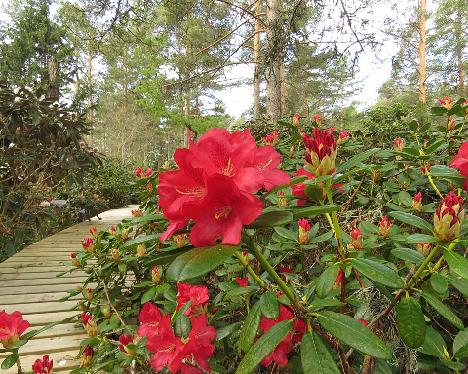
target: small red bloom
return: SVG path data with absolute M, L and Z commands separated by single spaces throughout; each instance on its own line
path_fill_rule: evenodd
M 322 118 L 321 117 L 319 114 L 316 114 L 312 116 L 312 120 L 318 124 L 316 125 L 320 125 L 321 123 Z
M 430 164 L 428 163 L 425 165 L 421 166 L 420 171 L 421 169 L 421 173 L 425 175 L 426 174 L 430 172 Z
M 293 116 L 293 126 L 298 127 L 300 123 L 300 121 L 301 115 L 297 113 L 296 112 Z
M 241 287 L 247 287 L 248 285 L 248 278 L 246 277 L 243 278 L 237 277 L 236 276 L 235 280 L 239 285 Z
M 120 342 L 119 348 L 122 352 L 126 353 L 127 352 L 126 347 L 129 344 L 133 343 L 133 336 L 131 335 L 120 335 L 119 338 L 119 344 Z
M 307 244 L 308 240 L 309 231 L 311 230 L 311 226 L 308 220 L 304 218 L 302 218 L 298 220 L 298 240 L 299 244 Z
M 461 146 L 457 154 L 454 159 L 450 165 L 450 167 L 458 169 L 461 175 L 462 175 L 466 178 L 465 179 L 463 187 L 465 191 L 468 191 L 468 142 L 464 142 Z
M 405 143 L 404 139 L 399 137 L 400 138 L 396 138 L 393 143 L 394 143 L 394 150 L 398 152 L 402 152 L 404 148 L 405 144 Z
M 14 311 L 13 313 L 9 314 L 4 310 L 0 312 L 0 343 L 7 349 L 12 345 L 19 341 L 21 335 L 30 325 L 30 323 L 22 318 L 22 314 L 18 311 Z
M 274 131 L 262 138 L 262 140 L 263 144 L 268 145 L 274 145 L 278 142 L 279 138 L 279 132 L 275 130 L 276 131 Z
M 82 242 L 82 246 L 84 250 L 90 253 L 94 251 L 95 248 L 93 239 L 91 238 L 85 238 Z
M 88 230 L 90 231 L 88 231 L 90 235 L 95 236 L 96 236 L 98 231 L 96 227 L 93 227 Z
M 422 208 L 422 196 L 421 192 L 419 192 L 415 194 L 412 199 L 412 208 L 415 210 L 420 211 Z
M 298 183 L 292 186 L 292 194 L 298 198 L 297 202 L 297 206 L 301 206 L 305 205 L 307 201 L 307 197 L 304 191 L 305 191 L 306 185 L 302 183 Z M 307 180 L 311 180 L 314 179 L 314 175 L 303 168 L 300 168 L 294 175 L 295 177 L 304 175 L 307 176 Z
M 81 319 L 84 326 L 87 326 L 89 322 L 92 318 L 91 314 L 88 312 L 84 312 L 82 313 L 81 314 Z
M 369 323 L 367 320 L 361 318 L 358 320 L 363 326 L 367 327 Z
M 383 216 L 379 222 L 379 235 L 385 238 L 386 237 L 388 236 L 390 231 L 393 224 L 393 223 L 386 215 L 384 216 Z
M 355 227 L 351 232 L 350 235 L 353 240 L 357 240 L 362 238 L 362 235 L 359 229 L 360 228 Z
M 51 374 L 53 369 L 53 360 L 50 360 L 48 355 L 44 355 L 42 359 L 39 358 L 35 360 L 34 364 L 32 365 L 32 369 L 35 374 Z
M 178 293 L 177 296 L 177 310 L 181 309 L 187 302 L 191 300 L 192 302 L 191 306 L 186 310 L 185 315 L 189 316 L 193 314 L 192 311 L 199 312 L 203 306 L 209 299 L 208 288 L 203 285 L 201 286 L 191 285 L 187 283 L 179 282 L 177 284 Z
M 337 144 L 341 144 L 346 140 L 349 138 L 349 132 L 347 131 L 341 131 L 338 138 L 337 143 Z
M 94 355 L 94 351 L 92 347 L 88 346 L 86 346 L 87 347 L 83 350 L 83 354 L 86 356 L 91 357 Z
M 340 268 L 339 268 L 336 279 L 335 280 L 335 284 L 340 285 L 343 283 L 345 275 L 343 270 Z
M 75 252 L 73 252 L 69 254 L 69 257 L 72 259 L 76 259 L 77 255 L 77 253 Z
M 357 250 L 361 249 L 363 245 L 363 239 L 362 235 L 360 231 L 356 226 L 351 232 L 350 235 L 352 239 L 352 241 L 349 245 L 349 247 Z
M 276 269 L 279 273 L 283 274 L 284 273 L 293 273 L 294 270 L 289 266 L 285 265 L 278 265 Z
M 136 171 L 135 173 L 137 177 L 141 178 L 143 174 L 143 171 L 141 167 L 137 167 Z
M 447 195 L 443 202 L 440 203 L 434 215 L 434 226 L 435 236 L 439 239 L 445 241 L 451 241 L 459 237 L 462 224 L 464 220 L 465 216 L 463 204 L 463 198 L 450 191 Z
M 451 109 L 453 105 L 453 100 L 448 96 L 446 96 L 439 100 L 440 105 L 449 110 Z
M 153 173 L 153 172 L 152 168 L 147 168 L 146 172 L 144 174 L 145 177 L 150 177 Z

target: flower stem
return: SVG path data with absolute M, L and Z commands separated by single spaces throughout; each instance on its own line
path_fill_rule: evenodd
M 428 265 L 438 252 L 440 247 L 438 246 L 440 245 L 436 245 L 428 255 L 426 258 L 416 271 L 415 273 L 408 282 L 407 286 L 403 289 L 408 290 L 416 281 L 422 273 L 427 267 Z
M 21 366 L 19 353 L 17 348 L 16 350 L 14 350 L 15 355 L 16 353 L 16 363 L 18 370 L 18 374 L 22 374 L 24 373 Z
M 443 196 L 435 184 L 433 179 L 426 167 L 426 174 L 431 185 L 440 198 L 442 199 L 444 198 Z
M 342 236 L 337 214 L 335 210 L 332 213 L 332 221 L 331 225 L 338 243 L 338 250 L 341 257 L 345 258 L 345 249 L 344 249 Z M 327 190 L 327 194 L 328 200 L 330 205 L 333 205 L 333 200 L 331 190 L 329 187 Z
M 246 238 L 245 241 L 252 253 L 260 263 L 264 269 L 277 284 L 284 293 L 293 304 L 297 310 L 301 310 L 301 306 L 295 294 L 285 282 L 281 278 L 263 255 L 259 249 L 257 244 L 253 242 L 251 238 Z
M 261 287 L 265 287 L 266 285 L 264 281 L 260 278 L 250 266 L 240 251 L 235 251 L 234 254 L 239 260 L 244 267 L 245 267 L 247 271 L 250 275 Z

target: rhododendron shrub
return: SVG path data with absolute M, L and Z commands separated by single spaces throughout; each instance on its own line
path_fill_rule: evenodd
M 336 130 L 328 118 L 299 113 L 254 136 L 249 130 L 230 132 L 216 128 L 192 139 L 188 147 L 175 150 L 173 168 L 135 172 L 135 185 L 143 199 L 142 206 L 118 225 L 96 233 L 83 242 L 83 249 L 69 259 L 70 271 L 79 270 L 89 275 L 82 288 L 69 295 L 85 295 L 77 307 L 82 313 L 80 322 L 87 334 L 80 351 L 81 367 L 75 372 L 90 370 L 177 373 L 256 373 L 284 372 L 299 373 L 407 372 L 463 371 L 468 358 L 463 303 L 467 296 L 468 280 L 466 198 L 466 101 L 445 98 L 431 111 L 435 118 L 412 121 L 383 148 L 374 148 L 370 139 L 344 129 Z

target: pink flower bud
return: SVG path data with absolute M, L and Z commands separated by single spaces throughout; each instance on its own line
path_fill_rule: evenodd
M 311 226 L 308 220 L 304 218 L 302 218 L 298 220 L 298 240 L 299 244 L 307 244 L 308 240 L 308 235 L 311 228 Z
M 135 173 L 138 178 L 141 178 L 143 174 L 143 171 L 141 167 L 137 167 L 136 171 Z
M 390 231 L 393 224 L 393 223 L 387 216 L 383 216 L 380 221 L 379 224 L 379 235 L 383 237 L 387 237 L 388 236 Z
M 152 168 L 148 168 L 144 174 L 145 177 L 150 177 L 153 173 L 153 172 Z
M 447 195 L 443 202 L 440 203 L 434 215 L 434 222 L 435 236 L 440 240 L 449 242 L 459 237 L 461 228 L 464 218 L 463 198 L 450 191 Z
M 419 192 L 413 196 L 412 207 L 411 205 L 412 209 L 413 209 L 417 211 L 421 211 L 422 209 L 422 196 L 421 192 Z
M 312 120 L 319 126 L 321 123 L 322 118 L 321 117 L 319 114 L 316 114 L 312 116 Z
M 445 109 L 449 110 L 451 109 L 453 105 L 453 100 L 448 96 L 446 96 L 441 99 L 439 99 L 439 101 L 440 105 L 444 107 Z
M 237 277 L 236 276 L 235 280 L 239 285 L 241 287 L 247 287 L 248 285 L 248 278 L 246 277 L 243 278 Z
M 39 358 L 35 360 L 34 364 L 32 365 L 32 369 L 35 374 L 51 374 L 53 369 L 53 360 L 50 360 L 49 356 L 48 355 L 44 355 L 42 359 Z
M 400 138 L 396 138 L 393 143 L 394 145 L 394 150 L 398 152 L 402 152 L 404 148 L 405 144 L 405 143 L 404 139 L 399 137 Z
M 293 126 L 298 127 L 300 123 L 300 118 L 301 118 L 300 114 L 296 113 L 293 116 Z
M 338 138 L 337 143 L 338 145 L 344 143 L 349 137 L 349 132 L 347 131 L 341 131 Z

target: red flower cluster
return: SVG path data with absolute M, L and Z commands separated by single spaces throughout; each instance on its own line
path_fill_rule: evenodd
M 49 356 L 48 355 L 44 355 L 42 359 L 39 358 L 35 360 L 34 364 L 32 365 L 32 369 L 35 374 L 50 374 L 52 373 L 53 365 L 53 360 L 50 360 Z
M 454 159 L 450 165 L 450 167 L 458 169 L 461 175 L 465 177 L 463 188 L 466 191 L 468 191 L 468 142 L 464 142 L 461 146 L 457 154 Z
M 152 168 L 147 168 L 147 169 L 143 175 L 143 169 L 140 167 L 138 167 L 135 173 L 138 178 L 146 177 L 150 177 L 153 173 L 153 172 Z
M 453 100 L 448 96 L 446 96 L 441 99 L 439 99 L 439 101 L 440 105 L 444 107 L 445 109 L 449 110 L 451 109 L 453 105 Z
M 318 128 L 314 128 L 313 131 L 312 136 L 302 133 L 303 142 L 307 150 L 305 158 L 308 164 L 307 166 L 310 172 L 316 177 L 329 175 L 335 172 L 336 148 L 337 146 L 334 134 L 334 130 L 333 128 L 322 130 Z
M 191 305 L 184 314 L 188 316 L 200 314 L 204 312 L 204 305 L 209 299 L 208 288 L 205 286 L 201 286 L 191 285 L 187 283 L 179 282 L 177 284 L 178 293 L 177 296 L 177 305 L 176 309 L 179 310 L 186 304 L 190 301 L 192 301 Z
M 262 138 L 262 141 L 264 145 L 274 145 L 278 142 L 279 138 L 279 132 L 275 130 L 276 131 L 274 131 Z
M 443 202 L 440 203 L 434 215 L 434 226 L 435 236 L 442 241 L 451 241 L 459 237 L 462 224 L 465 216 L 463 204 L 463 198 L 450 191 L 447 195 Z
M 7 349 L 14 344 L 20 340 L 21 335 L 30 325 L 30 323 L 22 318 L 22 314 L 18 311 L 9 314 L 4 310 L 0 312 L 0 343 Z
M 147 337 L 146 348 L 152 352 L 151 363 L 152 368 L 159 371 L 166 367 L 174 374 L 178 373 L 187 374 L 201 374 L 200 370 L 193 366 L 185 364 L 185 360 L 195 363 L 206 371 L 210 371 L 210 366 L 207 360 L 212 356 L 215 348 L 213 342 L 216 335 L 216 329 L 208 324 L 205 314 L 195 317 L 191 317 L 191 330 L 187 338 L 181 338 L 175 335 L 174 331 L 170 323 L 170 315 L 163 315 L 160 309 L 156 306 L 150 303 L 146 303 L 140 312 L 138 319 L 140 323 L 138 330 L 138 335 Z
M 273 352 L 272 352 L 262 360 L 262 365 L 266 367 L 270 365 L 273 361 L 280 367 L 284 367 L 288 364 L 288 359 L 287 355 L 291 352 L 295 344 L 300 342 L 304 333 L 306 332 L 306 324 L 301 320 L 296 318 L 292 311 L 280 303 L 280 309 L 278 317 L 274 319 L 263 317 L 261 319 L 259 327 L 261 332 L 265 333 L 271 329 L 276 324 L 287 319 L 295 319 L 293 326 L 292 331 L 286 335 L 282 342 L 277 346 Z
M 194 246 L 206 246 L 214 244 L 220 236 L 224 244 L 239 244 L 242 227 L 254 221 L 262 211 L 263 204 L 254 194 L 262 187 L 269 190 L 278 185 L 289 184 L 289 176 L 284 172 L 277 169 L 280 163 L 280 155 L 270 146 L 257 147 L 254 139 L 248 130 L 230 133 L 223 129 L 212 129 L 199 138 L 197 143 L 192 142 L 188 149 L 177 149 L 174 158 L 179 168 L 174 171 L 160 173 L 158 192 L 160 197 L 159 204 L 170 223 L 160 241 L 164 241 L 191 221 L 195 223 L 191 230 L 190 241 Z

